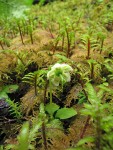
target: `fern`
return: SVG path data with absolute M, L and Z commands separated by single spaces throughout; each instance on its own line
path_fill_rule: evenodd
M 93 81 L 97 80 L 97 77 L 98 79 L 101 75 L 100 71 L 101 73 L 101 66 L 98 62 L 93 59 L 90 59 L 87 61 L 90 67 L 90 79 Z
M 14 149 L 15 150 L 28 150 L 35 149 L 35 147 L 33 143 L 32 143 L 36 138 L 37 133 L 39 129 L 41 126 L 41 122 L 39 122 L 36 124 L 34 124 L 34 127 L 30 129 L 29 123 L 27 122 L 25 122 L 22 127 L 20 133 L 17 138 L 18 140 L 18 144 L 10 144 L 5 147 L 6 150 Z
M 91 104 L 98 103 L 100 101 L 98 97 L 97 96 L 96 92 L 93 87 L 90 83 L 87 83 L 86 86 L 86 88 L 85 88 L 88 93 L 88 99 Z
M 85 50 L 87 50 L 87 54 L 86 58 L 89 59 L 90 57 L 91 51 L 95 49 L 98 45 L 97 43 L 96 45 L 96 40 L 93 38 L 92 38 L 90 34 L 92 33 L 88 33 L 83 35 L 82 35 L 81 39 L 82 43 L 79 45 Z M 91 32 L 90 30 L 89 32 Z
M 66 62 L 66 63 L 71 60 L 69 59 L 63 55 L 59 54 L 55 54 L 55 56 L 59 59 L 58 62 L 58 63 L 62 63 Z
M 113 68 L 112 70 L 113 66 L 113 61 L 111 59 L 107 59 L 104 61 L 104 65 L 110 74 L 108 76 L 112 81 L 113 78 Z
M 29 123 L 27 122 L 23 124 L 21 131 L 17 138 L 18 138 L 18 143 L 20 143 L 16 146 L 16 150 L 26 150 L 35 149 L 34 144 L 33 146 L 32 142 L 35 141 L 36 137 L 37 134 L 39 129 L 40 129 L 42 122 L 37 122 L 37 124 L 33 124 L 35 125 L 30 129 Z
M 113 73 L 113 68 L 112 70 L 113 66 L 113 61 L 110 59 L 106 59 L 104 62 L 105 67 L 106 67 L 109 72 Z
M 90 83 L 87 83 L 86 86 L 85 90 L 86 90 L 88 95 L 88 99 L 90 103 L 89 104 L 87 103 L 84 104 L 84 109 L 80 111 L 83 113 L 81 114 L 88 115 L 88 118 L 90 118 L 90 116 L 93 121 L 93 124 L 95 128 L 96 133 L 94 138 L 95 146 L 94 144 L 94 149 L 98 149 L 98 150 L 102 149 L 103 150 L 104 148 L 109 149 L 113 149 L 113 144 L 112 146 L 111 141 L 112 137 L 110 133 L 111 133 L 113 126 L 112 127 L 113 121 L 113 109 L 111 105 L 109 104 L 104 103 L 102 104 L 100 97 L 102 98 L 103 93 L 107 91 L 108 93 L 108 89 L 106 87 L 107 84 L 98 86 L 100 88 L 98 93 L 97 91 L 97 94 L 93 87 Z M 86 125 L 85 123 L 85 131 L 87 126 L 88 128 L 88 121 Z M 110 89 L 109 92 L 111 93 Z M 83 132 L 82 132 L 83 134 L 85 133 Z
M 22 78 L 23 82 L 30 84 L 32 86 L 34 86 L 35 90 L 35 94 L 37 97 L 38 92 L 37 94 L 37 85 L 39 87 L 43 87 L 44 84 L 45 86 L 45 79 L 44 81 L 45 76 L 47 73 L 47 71 L 45 70 L 39 70 L 32 73 L 33 72 L 31 72 L 26 75 Z
M 78 95 L 78 101 L 79 99 L 78 104 L 81 104 L 87 101 L 87 99 L 83 91 L 80 91 Z
M 8 98 L 7 97 L 6 101 L 9 105 L 10 107 L 9 112 L 10 110 L 10 114 L 14 116 L 16 118 L 20 120 L 22 117 L 22 115 L 19 104 L 16 102 L 16 103 L 10 99 Z

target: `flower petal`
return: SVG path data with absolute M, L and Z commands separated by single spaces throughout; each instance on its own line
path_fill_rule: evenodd
M 71 79 L 70 74 L 71 73 L 64 73 L 63 76 L 66 82 L 70 82 Z
M 47 74 L 47 79 L 50 80 L 51 83 L 55 86 L 59 86 L 60 82 L 61 83 L 69 82 L 71 80 L 70 73 L 72 71 L 73 71 L 72 67 L 67 64 L 61 64 L 57 63 L 51 67 L 51 69 Z

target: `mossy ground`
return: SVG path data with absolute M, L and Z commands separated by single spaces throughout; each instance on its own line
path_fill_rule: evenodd
M 93 33 L 91 38 L 96 38 L 95 34 L 102 31 L 107 35 L 104 41 L 103 50 L 100 55 L 100 47 L 92 48 L 91 47 L 90 58 L 97 61 L 102 67 L 102 65 L 107 57 L 113 61 L 113 24 L 112 15 L 109 20 L 107 16 L 113 6 L 113 2 L 108 1 L 104 1 L 101 3 L 95 4 L 91 4 L 90 0 L 87 1 L 87 6 L 85 2 L 86 1 L 70 0 L 63 1 L 57 1 L 42 7 L 37 6 L 33 6 L 30 11 L 33 16 L 37 17 L 37 26 L 33 32 L 33 44 L 31 44 L 30 38 L 29 34 L 23 37 L 24 41 L 24 46 L 18 33 L 14 39 L 10 39 L 10 47 L 4 46 L 4 51 L 0 46 L 0 74 L 1 78 L 0 85 L 1 86 L 9 84 L 19 84 L 20 88 L 21 88 L 20 92 L 23 92 L 24 86 L 21 79 L 26 73 L 26 71 L 23 71 L 19 68 L 20 73 L 20 77 L 18 78 L 18 70 L 17 66 L 18 58 L 15 54 L 19 53 L 23 55 L 26 53 L 25 58 L 22 58 L 25 65 L 30 66 L 26 63 L 32 62 L 31 68 L 27 70 L 27 72 L 35 71 L 42 68 L 47 68 L 51 65 L 55 64 L 59 59 L 56 54 L 60 54 L 66 57 L 68 49 L 68 45 L 66 37 L 65 38 L 64 48 L 62 50 L 62 39 L 60 39 L 58 44 L 55 47 L 56 39 L 59 33 L 59 22 L 65 22 L 66 18 L 69 22 L 69 30 L 72 30 L 71 24 L 74 23 L 75 40 L 71 46 L 70 51 L 70 56 L 67 58 L 70 60 L 64 63 L 70 63 L 69 61 L 73 61 L 74 67 L 79 64 L 81 69 L 81 73 L 90 72 L 90 67 L 87 61 L 87 48 L 85 49 L 81 46 L 82 42 L 81 40 L 81 36 L 88 33 L 89 28 L 93 28 L 92 31 Z M 80 111 L 83 107 L 83 104 L 78 104 L 78 94 L 83 90 L 79 82 L 72 80 L 74 84 L 69 83 L 69 87 L 68 92 L 63 95 L 65 98 L 64 100 L 62 97 L 64 106 L 72 107 L 76 109 L 78 114 L 74 120 L 69 120 L 69 125 L 67 129 L 67 133 L 61 132 L 59 130 L 59 135 L 52 137 L 48 144 L 50 148 L 49 150 L 63 150 L 75 145 L 79 141 L 81 133 L 83 129 L 87 117 L 81 116 Z M 15 122 L 11 122 L 6 118 L 1 118 L 2 122 L 0 123 L 1 133 L 1 141 L 5 144 L 13 144 L 17 142 L 16 138 L 22 125 L 25 120 L 31 121 L 34 116 L 38 115 L 38 111 L 39 105 L 43 98 L 43 91 L 40 91 L 36 100 L 34 97 L 34 91 L 33 87 L 26 87 L 26 92 L 19 97 L 19 102 L 23 109 L 24 118 L 22 123 Z M 103 77 L 107 78 L 107 70 L 102 70 L 100 71 L 98 67 L 94 73 L 93 86 L 97 85 L 103 82 Z M 95 135 L 95 130 L 92 124 L 92 120 L 91 120 L 85 133 L 84 136 Z M 108 79 L 109 87 L 113 90 L 113 81 Z M 89 142 L 85 147 L 91 148 L 92 146 Z M 43 147 L 37 145 L 35 149 L 43 149 Z M 19 83 L 13 79 L 19 78 Z M 111 6 L 108 9 L 108 3 Z M 14 99 L 17 100 L 16 94 Z M 56 130 L 52 132 L 57 132 Z M 84 46 L 88 46 L 84 44 Z

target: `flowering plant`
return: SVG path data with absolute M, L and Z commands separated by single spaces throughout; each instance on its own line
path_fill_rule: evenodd
M 47 74 L 47 79 L 50 81 L 53 86 L 59 86 L 61 82 L 62 86 L 63 84 L 70 81 L 71 80 L 70 73 L 71 72 L 73 71 L 72 67 L 67 64 L 62 64 L 56 63 L 55 65 L 51 67 L 51 69 Z
M 57 87 L 61 84 L 63 88 L 63 84 L 70 81 L 71 80 L 70 73 L 71 72 L 73 71 L 72 67 L 67 64 L 62 64 L 56 63 L 55 65 L 51 67 L 51 69 L 47 74 L 47 79 L 49 80 L 50 88 L 50 103 L 52 103 L 52 89 L 53 87 Z

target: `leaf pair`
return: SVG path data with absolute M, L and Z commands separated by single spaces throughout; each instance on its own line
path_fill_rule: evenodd
M 59 106 L 57 104 L 53 103 L 50 103 L 45 106 L 45 109 L 51 117 L 52 116 L 55 114 L 55 118 L 62 119 L 67 119 L 72 117 L 76 115 L 78 113 L 72 108 L 63 108 L 59 109 Z M 56 111 L 56 115 L 55 113 Z

